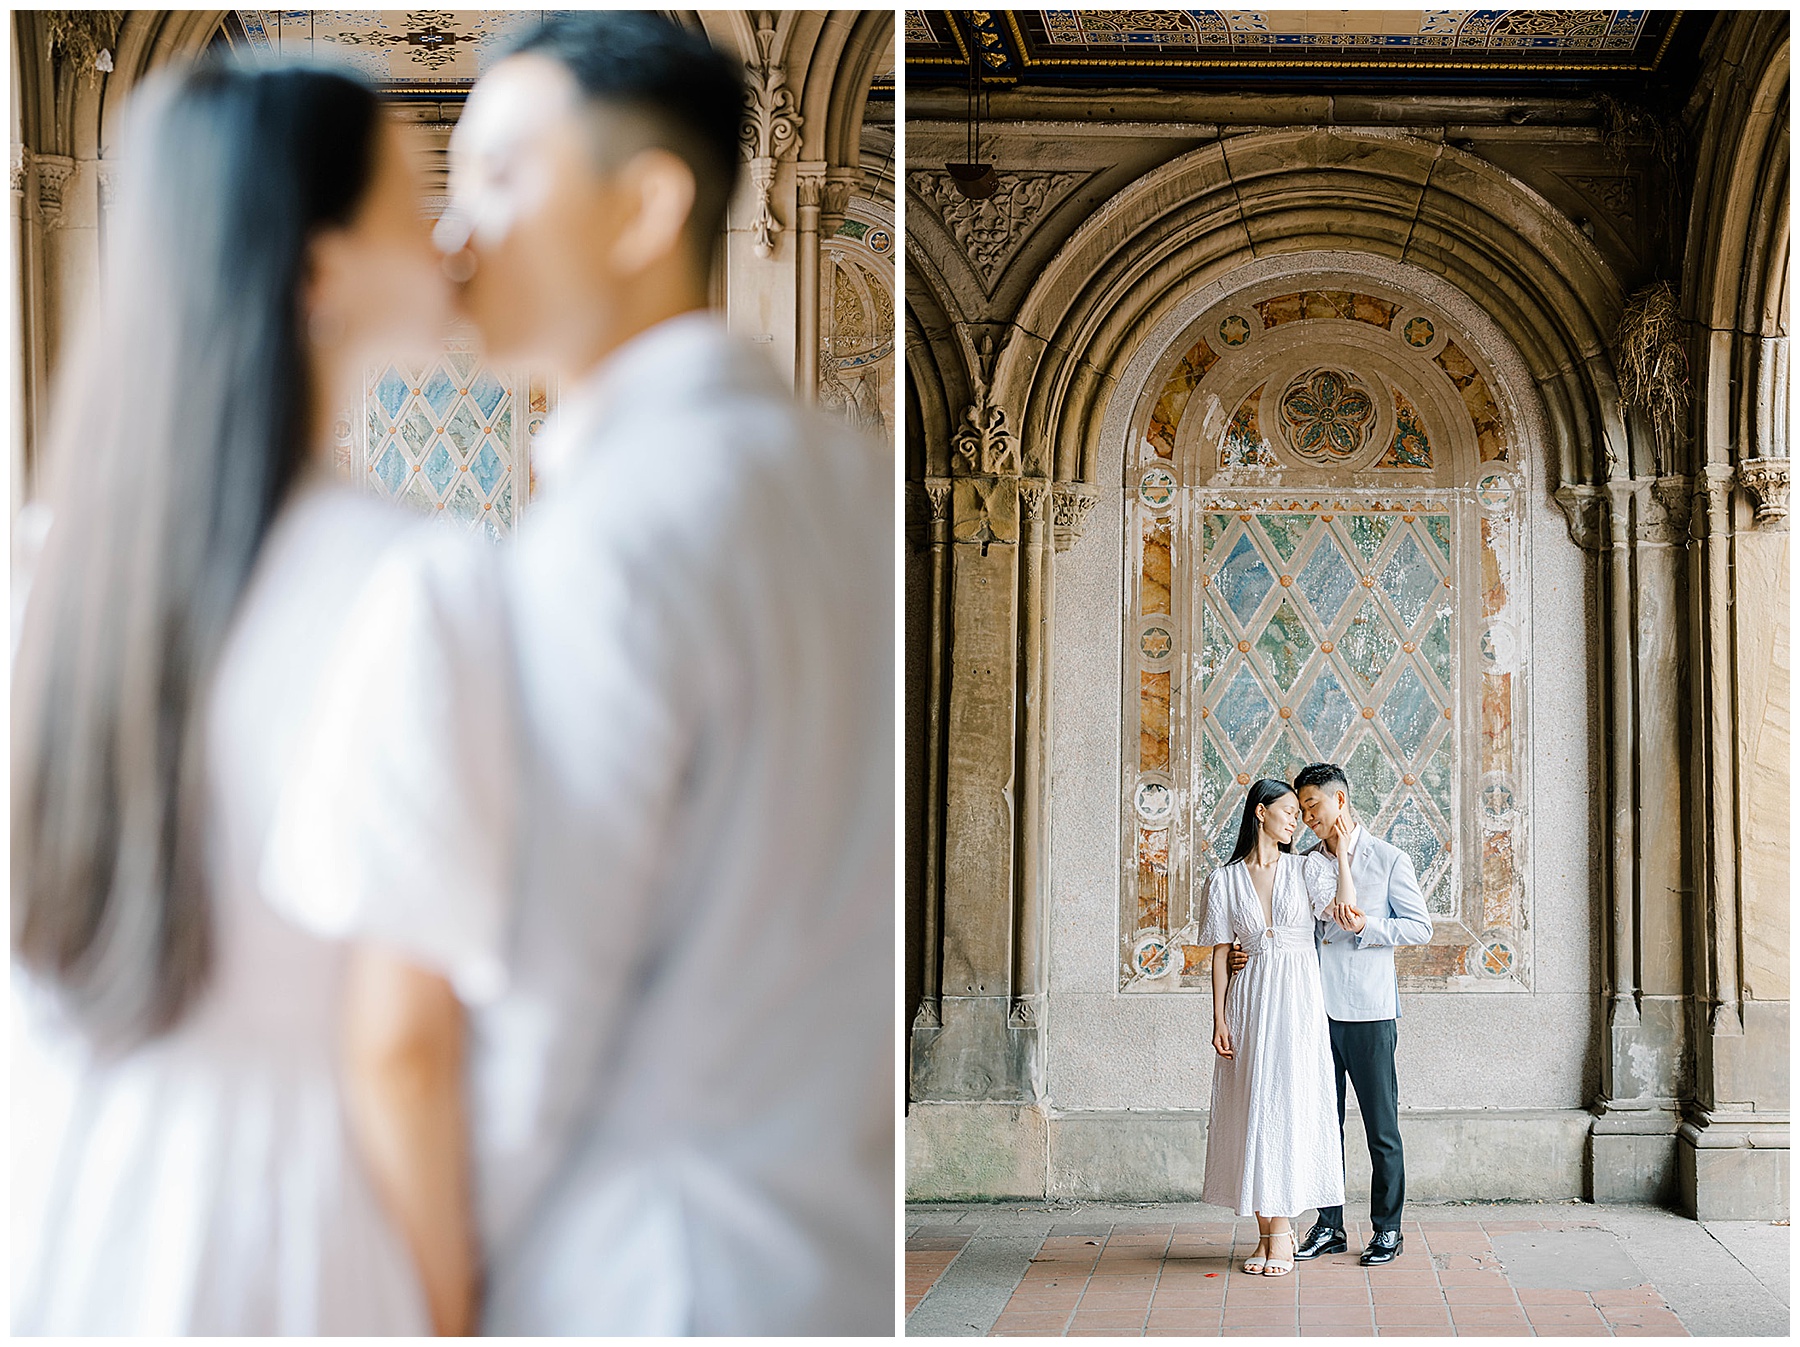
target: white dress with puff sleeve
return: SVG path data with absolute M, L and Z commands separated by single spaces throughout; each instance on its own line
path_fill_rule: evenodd
M 1294 1216 L 1311 1208 L 1342 1205 L 1344 1198 L 1341 1138 L 1336 1113 L 1329 1033 L 1314 938 L 1314 922 L 1336 896 L 1336 870 L 1329 857 L 1281 855 L 1272 895 L 1272 924 L 1265 925 L 1260 901 L 1242 861 L 1225 866 L 1211 876 L 1200 943 L 1208 946 L 1239 942 L 1250 960 L 1228 986 L 1224 1012 L 1235 1056 L 1215 1059 L 1202 1200 L 1233 1209 L 1240 1215 Z

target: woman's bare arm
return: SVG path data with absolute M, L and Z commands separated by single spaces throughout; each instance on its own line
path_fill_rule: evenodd
M 1225 1059 L 1234 1056 L 1234 1046 L 1231 1042 L 1226 1022 L 1225 1009 L 1226 996 L 1229 979 L 1228 958 L 1233 948 L 1230 944 L 1214 945 L 1212 962 L 1214 1025 L 1213 1045 L 1217 1054 Z
M 476 1329 L 477 1278 L 464 1099 L 464 1012 L 448 981 L 371 947 L 358 945 L 351 953 L 345 991 L 346 1098 L 351 1129 L 383 1204 L 405 1238 L 417 1266 L 436 1334 L 465 1337 Z

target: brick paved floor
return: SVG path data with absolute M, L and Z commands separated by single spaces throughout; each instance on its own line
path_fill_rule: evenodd
M 1405 1252 L 1394 1264 L 1365 1270 L 1356 1258 L 1369 1233 L 1360 1225 L 1350 1232 L 1351 1252 L 1297 1264 L 1294 1274 L 1278 1279 L 1243 1273 L 1238 1264 L 1256 1248 L 1256 1221 L 1197 1205 L 1147 1209 L 1083 1207 L 1066 1214 L 1023 1208 L 953 1208 L 909 1208 L 908 1334 L 986 1334 L 1012 1336 L 1688 1336 L 1691 1329 L 1630 1251 L 1655 1264 L 1643 1240 L 1666 1221 L 1670 1238 L 1698 1233 L 1708 1250 L 1726 1248 L 1697 1225 L 1666 1213 L 1635 1209 L 1622 1238 L 1614 1209 L 1585 1206 L 1408 1208 Z M 1726 1266 L 1745 1282 L 1738 1295 L 1761 1294 L 1779 1320 L 1749 1318 L 1724 1331 L 1786 1333 L 1785 1284 L 1776 1296 L 1727 1251 L 1710 1277 L 1727 1296 Z M 945 1275 L 974 1243 L 986 1260 L 978 1282 Z M 1689 1314 L 1705 1319 L 1717 1306 L 1703 1295 Z M 1722 1331 L 1711 1318 L 1701 1331 Z

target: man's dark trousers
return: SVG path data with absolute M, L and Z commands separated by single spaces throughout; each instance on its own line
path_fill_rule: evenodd
M 1342 1149 L 1347 1079 L 1354 1088 L 1367 1139 L 1372 1165 L 1371 1225 L 1374 1232 L 1398 1230 L 1404 1199 L 1403 1154 L 1398 1120 L 1395 1057 L 1397 1026 L 1396 1020 L 1348 1021 L 1328 1020 L 1336 1084 L 1340 1142 Z M 1318 1222 L 1337 1229 L 1344 1229 L 1343 1207 L 1319 1208 Z

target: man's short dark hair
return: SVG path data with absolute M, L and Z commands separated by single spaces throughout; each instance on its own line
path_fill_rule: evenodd
M 746 93 L 741 65 L 699 35 L 652 11 L 580 11 L 557 16 L 530 30 L 503 49 L 503 57 L 532 54 L 561 63 L 588 101 L 638 112 L 654 125 L 658 145 L 683 159 L 695 175 L 697 192 L 688 232 L 704 255 L 724 226 L 726 210 L 737 180 Z
M 1308 786 L 1327 789 L 1334 785 L 1348 792 L 1348 781 L 1341 767 L 1333 763 L 1321 762 L 1306 766 L 1294 778 L 1294 788 L 1296 792 Z

